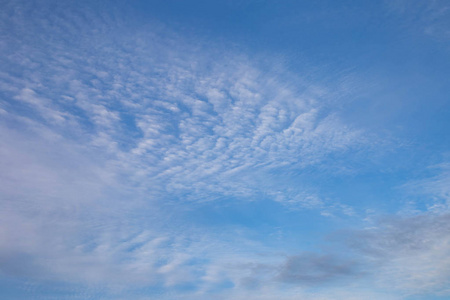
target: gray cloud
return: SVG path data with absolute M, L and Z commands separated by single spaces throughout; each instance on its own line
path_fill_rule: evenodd
M 387 218 L 381 221 L 377 227 L 354 232 L 347 241 L 351 247 L 359 251 L 376 256 L 391 256 L 395 253 L 402 254 L 411 254 L 418 253 L 432 249 L 438 242 L 450 239 L 450 214 L 446 213 L 444 214 L 425 214 L 403 218 Z
M 338 238 L 343 240 L 352 252 L 370 268 L 374 283 L 380 286 L 412 294 L 430 292 L 449 294 L 448 286 L 450 286 L 450 213 L 439 214 L 425 213 L 410 217 L 393 217 L 382 220 L 375 226 L 367 229 L 354 231 L 344 236 L 339 234 Z
M 399 294 L 402 299 L 407 296 L 428 293 L 439 295 L 449 295 L 450 277 L 450 213 L 441 214 L 425 213 L 420 215 L 407 217 L 391 216 L 378 221 L 375 225 L 369 228 L 354 230 L 332 234 L 332 244 L 327 246 L 328 252 L 323 253 L 305 252 L 295 255 L 288 256 L 282 263 L 269 265 L 259 266 L 257 271 L 245 279 L 248 284 L 253 286 L 277 282 L 287 283 L 306 288 L 324 285 L 336 287 L 340 285 L 364 286 L 368 281 L 372 287 L 389 290 Z
M 26 277 L 33 278 L 38 272 L 39 267 L 36 263 L 36 257 L 30 254 L 21 252 L 10 252 L 2 251 L 0 254 L 0 274 L 20 278 Z
M 299 255 L 289 257 L 282 266 L 279 274 L 278 279 L 284 282 L 292 283 L 309 286 L 327 283 L 349 277 L 358 275 L 359 274 L 357 262 L 353 261 L 328 254 L 307 253 L 303 253 Z

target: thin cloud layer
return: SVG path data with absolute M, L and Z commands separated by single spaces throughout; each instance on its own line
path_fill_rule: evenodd
M 435 290 L 444 295 L 448 293 L 449 279 L 449 254 L 450 248 L 449 237 L 449 213 L 437 214 L 430 213 L 406 218 L 385 220 L 376 227 L 360 231 L 351 236 L 350 245 L 381 269 L 374 273 L 379 284 L 400 290 L 407 294 L 425 294 Z
M 279 279 L 284 282 L 310 285 L 327 283 L 327 282 L 332 281 L 338 278 L 353 276 L 357 273 L 356 265 L 353 261 L 338 260 L 337 258 L 330 255 L 321 255 L 313 253 L 304 253 L 304 254 L 293 256 L 288 258 L 282 268 L 279 275 Z

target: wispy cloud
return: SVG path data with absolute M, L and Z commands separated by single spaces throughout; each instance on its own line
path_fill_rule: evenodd
M 12 1 L 6 3 L 1 13 L 0 70 L 0 272 L 6 278 L 20 278 L 31 284 L 62 283 L 74 290 L 74 298 L 96 298 L 99 291 L 113 299 L 131 293 L 138 298 L 195 299 L 239 299 L 343 299 L 380 297 L 358 282 L 377 275 L 360 272 L 360 266 L 371 265 L 388 280 L 377 279 L 378 283 L 400 293 L 407 289 L 417 293 L 434 289 L 444 292 L 449 277 L 446 256 L 448 252 L 447 215 L 424 215 L 376 224 L 375 227 L 345 235 L 348 244 L 339 246 L 357 254 L 353 260 L 332 251 L 276 250 L 263 241 L 251 238 L 244 226 L 221 231 L 195 225 L 180 216 L 205 204 L 263 201 L 279 204 L 287 211 L 315 210 L 317 215 L 328 216 L 338 211 L 347 217 L 357 214 L 352 206 L 321 195 L 320 189 L 312 188 L 294 175 L 304 172 L 327 169 L 329 164 L 340 164 L 339 158 L 345 156 L 344 169 L 363 150 L 376 148 L 379 141 L 369 134 L 346 123 L 334 109 L 335 102 L 327 98 L 337 95 L 319 82 L 311 82 L 279 65 L 224 49 L 220 42 L 207 44 L 194 37 L 184 37 L 155 22 L 136 25 L 131 14 L 106 13 L 99 9 L 82 9 L 69 3 Z M 339 288 L 337 283 L 354 280 L 354 294 Z M 445 189 L 446 177 L 423 186 Z M 314 287 L 329 285 L 333 292 L 315 292 Z M 388 286 L 391 278 L 399 278 L 396 287 Z
M 446 1 L 441 1 L 441 0 L 425 2 L 417 1 L 411 1 L 397 0 L 395 1 L 387 1 L 387 5 L 393 12 L 401 14 L 413 29 L 423 33 L 437 40 L 444 41 L 448 40 L 450 38 L 449 21 L 450 7 Z
M 412 180 L 401 186 L 401 187 L 406 193 L 409 200 L 407 204 L 407 211 L 418 213 L 425 211 L 432 211 L 436 213 L 444 213 L 449 211 L 450 197 L 450 166 L 448 162 L 444 162 L 439 164 L 430 166 L 427 169 L 427 174 L 420 179 Z
M 391 217 L 380 220 L 368 228 L 343 232 L 333 235 L 333 245 L 324 247 L 324 252 L 305 252 L 287 256 L 283 262 L 277 262 L 270 264 L 262 264 L 246 281 L 267 286 L 276 283 L 283 283 L 302 288 L 306 298 L 311 295 L 311 288 L 323 286 L 328 286 L 326 290 L 340 293 L 339 287 L 344 285 L 351 290 L 351 296 L 359 295 L 370 286 L 372 290 L 389 290 L 392 298 L 399 299 L 404 299 L 410 296 L 431 295 L 447 295 L 450 275 L 448 271 L 450 262 L 448 258 L 449 249 L 449 213 L 439 214 L 428 213 L 411 217 Z M 333 296 L 319 293 L 314 295 L 319 299 L 333 299 Z M 269 276 L 260 275 L 264 273 Z
M 25 76 L 15 76 L 12 72 L 4 75 L 2 83 L 7 97 L 19 101 L 3 104 L 10 118 L 27 118 L 60 135 L 72 135 L 72 140 L 108 153 L 111 173 L 123 175 L 134 184 L 187 198 L 194 193 L 196 199 L 212 199 L 223 195 L 251 197 L 254 190 L 259 190 L 262 183 L 254 175 L 280 168 L 296 169 L 320 163 L 329 154 L 354 150 L 366 142 L 360 132 L 343 124 L 336 115 L 326 113 L 321 109 L 326 105 L 315 89 L 310 91 L 307 83 L 298 84 L 288 72 L 273 75 L 247 59 L 230 53 L 205 54 L 177 36 L 177 51 L 170 48 L 171 40 L 156 33 L 138 33 L 133 36 L 116 36 L 120 43 L 92 47 L 92 41 L 100 36 L 96 34 L 85 41 L 73 40 L 41 41 L 30 35 L 15 41 L 17 55 L 28 58 L 14 62 L 15 69 L 30 70 L 34 60 L 42 65 Z M 37 24 L 49 35 L 63 27 L 75 26 L 62 18 L 49 23 Z M 21 20 L 10 21 L 14 30 L 28 22 Z M 89 61 L 79 64 L 82 54 L 90 57 Z M 90 32 L 83 25 L 79 24 L 79 32 Z M 217 55 L 226 56 L 217 61 Z M 275 192 L 268 190 L 269 195 Z
M 229 282 L 233 286 L 242 280 L 233 266 L 249 262 L 250 255 L 238 254 L 228 259 L 220 258 L 221 249 L 232 247 L 227 241 L 216 240 L 208 233 L 198 233 L 193 229 L 180 230 L 161 205 L 172 201 L 181 207 L 185 202 L 201 202 L 233 198 L 248 201 L 264 197 L 291 206 L 321 209 L 328 205 L 300 185 L 281 196 L 279 191 L 288 189 L 287 184 L 269 182 L 261 175 L 319 165 L 331 153 L 344 153 L 367 143 L 360 132 L 345 125 L 337 116 L 322 109 L 328 104 L 321 98 L 327 90 L 309 89 L 307 82 L 284 71 L 269 72 L 269 65 L 239 55 L 207 47 L 199 48 L 181 37 L 162 29 L 140 30 L 130 35 L 121 34 L 120 20 L 109 23 L 110 16 L 76 10 L 66 17 L 66 5 L 40 6 L 18 2 L 9 4 L 2 13 L 5 43 L 1 45 L 3 69 L 0 79 L 2 119 L 1 126 L 2 204 L 0 245 L 2 274 L 35 280 L 63 281 L 119 288 L 143 286 L 181 288 L 188 286 L 197 291 L 212 291 Z M 38 37 L 32 33 L 36 26 L 42 34 Z M 254 249 L 247 245 L 242 250 Z
M 359 231 L 351 240 L 351 245 L 357 249 L 379 266 L 380 270 L 375 273 L 379 283 L 387 287 L 399 290 L 406 294 L 420 294 L 430 292 L 446 294 L 448 292 L 449 266 L 448 254 L 450 250 L 449 245 L 449 214 L 427 214 L 399 219 L 384 220 L 380 225 L 375 228 Z

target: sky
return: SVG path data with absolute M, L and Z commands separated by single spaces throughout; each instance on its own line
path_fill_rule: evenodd
M 198 0 L 65 1 L 45 0 L 0 0 L 0 299 L 103 299 L 334 300 L 338 299 L 437 300 L 450 298 L 450 6 L 445 0 L 336 1 Z

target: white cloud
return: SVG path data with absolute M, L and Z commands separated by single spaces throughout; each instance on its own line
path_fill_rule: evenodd
M 312 88 L 303 80 L 301 84 L 287 72 L 275 71 L 263 63 L 230 53 L 223 53 L 207 48 L 199 49 L 190 42 L 169 32 L 140 32 L 127 36 L 113 31 L 119 27 L 89 12 L 64 16 L 65 4 L 58 4 L 54 9 L 59 13 L 49 13 L 49 7 L 35 8 L 32 4 L 18 3 L 5 8 L 1 16 L 11 30 L 1 48 L 5 54 L 0 60 L 6 66 L 0 77 L 1 107 L 1 179 L 0 254 L 3 274 L 37 280 L 59 280 L 75 283 L 89 283 L 119 289 L 129 286 L 145 286 L 162 285 L 170 288 L 189 283 L 205 293 L 228 281 L 237 284 L 244 279 L 236 265 L 277 260 L 273 256 L 266 259 L 253 259 L 253 250 L 265 248 L 242 238 L 242 247 L 234 246 L 236 235 L 222 240 L 189 228 L 181 228 L 160 205 L 175 199 L 175 203 L 210 201 L 230 197 L 251 201 L 263 196 L 295 208 L 321 209 L 339 207 L 336 203 L 328 203 L 298 183 L 294 188 L 280 180 L 270 181 L 281 170 L 298 170 L 323 163 L 331 153 L 338 155 L 358 148 L 367 142 L 360 131 L 345 126 L 338 116 L 326 113 L 325 89 Z M 33 33 L 32 27 L 38 27 L 43 35 L 37 38 Z M 46 17 L 39 20 L 30 14 Z M 226 253 L 237 253 L 228 258 Z
M 406 191 L 407 195 L 411 200 L 407 203 L 405 210 L 410 213 L 419 213 L 423 211 L 432 211 L 438 213 L 444 213 L 449 211 L 450 205 L 450 164 L 446 162 L 440 164 L 431 166 L 427 168 L 427 171 L 432 173 L 432 175 L 419 179 L 411 181 L 401 186 L 402 190 Z
M 81 53 L 73 49 L 73 42 L 46 41 L 46 49 L 52 49 L 51 58 L 43 50 L 28 47 L 34 40 L 33 36 L 24 38 L 22 55 L 49 64 L 20 79 L 24 82 L 19 84 L 14 75 L 7 75 L 5 85 L 15 87 L 8 94 L 31 105 L 33 109 L 22 116 L 43 123 L 37 119 L 41 115 L 48 121 L 43 124 L 61 135 L 73 134 L 73 141 L 101 148 L 111 155 L 110 164 L 118 169 L 109 171 L 125 175 L 133 173 L 131 180 L 150 189 L 161 187 L 176 193 L 196 192 L 198 198 L 204 198 L 214 191 L 222 193 L 242 195 L 259 188 L 260 182 L 248 182 L 246 188 L 236 177 L 281 167 L 299 168 L 320 163 L 329 153 L 344 152 L 365 143 L 360 131 L 346 127 L 335 115 L 324 115 L 320 108 L 325 105 L 315 89 L 309 93 L 307 84 L 295 86 L 290 74 L 272 74 L 266 70 L 259 70 L 257 64 L 238 56 L 224 55 L 226 60 L 192 49 L 191 45 L 179 37 L 176 51 L 170 48 L 170 40 L 151 33 L 144 37 L 139 33 L 132 37 L 118 36 L 113 38 L 126 46 L 121 48 L 120 44 L 110 44 L 106 49 L 94 47 Z M 64 20 L 56 20 L 54 25 L 42 24 L 44 32 L 54 32 L 56 26 L 68 26 Z M 15 103 L 6 107 L 14 117 L 20 109 Z M 18 68 L 27 68 L 26 62 L 16 62 Z M 90 59 L 79 65 L 85 55 Z

